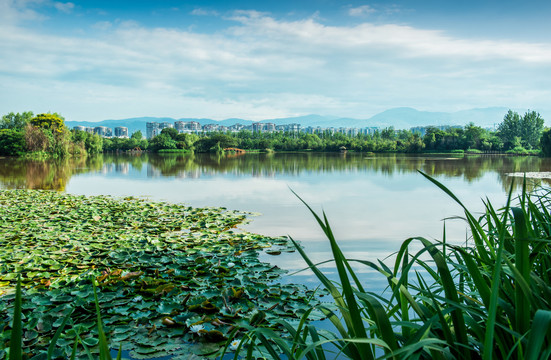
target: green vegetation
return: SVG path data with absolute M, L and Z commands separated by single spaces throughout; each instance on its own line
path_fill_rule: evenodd
M 23 332 L 22 313 L 23 303 L 21 287 L 21 280 L 19 276 L 16 286 L 11 334 L 10 338 L 9 347 L 5 350 L 9 351 L 9 360 L 22 360 L 29 355 L 23 351 Z M 103 329 L 103 324 L 101 316 L 97 294 L 96 285 L 92 282 L 97 319 L 97 331 L 99 354 L 98 360 L 112 360 L 107 339 L 107 335 Z M 48 346 L 48 350 L 46 354 L 46 359 L 51 360 L 55 354 L 56 347 L 61 336 L 67 324 L 71 319 L 69 314 L 63 320 L 51 340 Z M 92 354 L 84 344 L 82 338 L 77 334 L 75 342 L 69 359 L 73 360 L 76 358 L 78 346 L 81 345 L 85 350 L 88 359 L 93 359 Z M 122 347 L 120 347 L 117 356 L 117 360 L 121 360 L 122 356 Z
M 451 191 L 435 180 L 425 175 L 463 208 L 471 236 L 464 247 L 447 243 L 445 231 L 443 241 L 435 242 L 420 237 L 407 239 L 396 254 L 393 269 L 381 261 L 345 258 L 337 243 L 325 214 L 321 217 L 309 208 L 331 244 L 333 258 L 339 277 L 338 283 L 331 282 L 317 264 L 312 263 L 305 251 L 296 246 L 309 267 L 332 296 L 337 310 L 323 304 L 318 306 L 333 324 L 336 332 L 320 330 L 303 319 L 297 326 L 283 321 L 291 336 L 284 337 L 265 328 L 247 326 L 248 332 L 239 345 L 245 358 L 252 359 L 254 353 L 261 352 L 266 358 L 279 359 L 281 353 L 290 359 L 331 359 L 328 344 L 333 345 L 338 355 L 351 359 L 547 359 L 551 356 L 551 278 L 549 271 L 551 264 L 551 214 L 551 191 L 546 189 L 528 195 L 525 184 L 515 206 L 511 204 L 511 191 L 505 208 L 497 211 L 490 202 L 485 202 L 487 212 L 477 219 Z M 353 263 L 377 271 L 388 280 L 388 294 L 371 293 L 352 267 Z
M 463 127 L 450 127 L 442 129 L 429 126 L 423 136 L 414 130 L 396 130 L 391 127 L 376 131 L 372 134 L 361 134 L 353 136 L 340 133 L 325 132 L 312 134 L 301 132 L 274 132 L 270 133 L 253 132 L 244 130 L 237 133 L 211 133 L 198 138 L 194 143 L 181 148 L 188 148 L 200 152 L 220 153 L 225 148 L 238 148 L 246 150 L 304 151 L 316 151 L 337 152 L 344 148 L 350 151 L 379 153 L 384 152 L 418 153 L 425 152 L 463 152 L 472 153 L 495 152 L 508 152 L 514 154 L 535 155 L 539 154 L 540 140 L 543 130 L 543 119 L 535 112 L 528 112 L 522 117 L 515 112 L 509 111 L 500 125 L 497 131 L 493 132 L 470 123 Z M 151 140 L 156 142 L 156 147 L 151 150 L 176 148 L 176 144 L 166 135 L 157 140 L 159 136 Z
M 275 319 L 301 317 L 313 293 L 300 285 L 282 285 L 272 284 L 284 271 L 272 265 L 259 261 L 258 252 L 264 249 L 271 255 L 294 250 L 286 238 L 270 238 L 234 229 L 246 220 L 247 214 L 219 208 L 192 208 L 186 206 L 152 202 L 130 198 L 119 200 L 108 197 L 91 197 L 73 196 L 50 191 L 0 190 L 0 277 L 0 323 L 7 325 L 0 327 L 0 359 L 6 358 L 10 339 L 18 324 L 15 295 L 17 280 L 21 280 L 22 304 L 21 350 L 29 357 L 44 358 L 50 350 L 55 358 L 68 358 L 74 350 L 78 359 L 102 352 L 100 323 L 106 333 L 110 348 L 128 350 L 133 358 L 149 358 L 167 355 L 186 357 L 197 355 L 214 357 L 233 329 L 261 318 L 264 324 L 275 324 Z M 97 300 L 91 280 L 97 285 Z M 100 322 L 96 303 L 102 309 Z M 321 315 L 310 314 L 313 320 Z
M 47 157 L 62 158 L 73 156 L 80 156 L 99 153 L 103 151 L 103 140 L 100 136 L 76 130 L 71 131 L 65 127 L 63 117 L 58 114 L 40 114 L 33 116 L 32 112 L 25 112 L 21 114 L 10 113 L 3 116 L 0 125 L 0 155 L 17 156 L 25 156 L 31 158 L 43 158 Z
M 20 114 L 11 113 L 4 116 L 0 125 L 0 155 L 20 155 L 27 152 L 33 152 L 58 157 L 73 155 L 77 156 L 102 152 L 139 151 L 183 150 L 199 152 L 221 153 L 228 148 L 236 148 L 248 150 L 279 151 L 314 151 L 337 152 L 343 149 L 350 151 L 379 153 L 384 152 L 410 153 L 463 151 L 471 153 L 482 152 L 504 152 L 523 155 L 546 154 L 551 153 L 549 141 L 542 140 L 544 121 L 539 114 L 533 111 L 526 112 L 523 117 L 510 110 L 505 116 L 495 132 L 477 126 L 471 122 L 463 127 L 457 126 L 444 128 L 428 127 L 423 135 L 416 130 L 395 130 L 392 126 L 370 134 L 349 135 L 327 131 L 313 134 L 301 132 L 280 132 L 266 133 L 243 131 L 236 133 L 223 133 L 191 134 L 179 133 L 175 128 L 164 128 L 158 136 L 149 140 L 143 139 L 141 131 L 135 132 L 129 139 L 117 138 L 105 138 L 79 131 L 65 129 L 64 120 L 59 114 L 39 114 L 35 118 L 31 112 Z

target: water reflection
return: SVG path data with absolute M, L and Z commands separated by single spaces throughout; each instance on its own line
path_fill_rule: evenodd
M 371 173 L 392 177 L 398 174 L 411 173 L 421 170 L 430 175 L 438 177 L 458 178 L 470 183 L 481 178 L 489 172 L 496 174 L 504 190 L 509 189 L 513 180 L 507 173 L 518 172 L 551 172 L 551 163 L 549 159 L 534 157 L 490 156 L 417 156 L 394 154 L 370 156 L 350 153 L 341 154 L 299 153 L 249 154 L 224 156 L 212 154 L 144 154 L 110 154 L 78 159 L 68 159 L 45 161 L 14 158 L 0 158 L 0 187 L 8 188 L 49 189 L 63 191 L 70 178 L 78 174 L 97 173 L 113 176 L 129 176 L 155 178 L 166 177 L 195 179 L 208 178 L 218 175 L 247 176 L 273 178 L 283 175 L 293 177 L 323 173 L 337 172 L 342 174 Z M 530 181 L 532 186 L 542 184 L 541 180 Z M 516 180 L 516 187 L 520 186 L 520 181 Z M 549 180 L 544 180 L 544 184 L 549 185 Z
M 475 213 L 483 211 L 482 199 L 490 198 L 495 207 L 504 205 L 506 194 L 513 180 L 507 173 L 551 171 L 551 160 L 534 157 L 478 156 L 420 156 L 389 154 L 385 155 L 300 153 L 248 154 L 237 156 L 220 156 L 208 154 L 173 155 L 144 154 L 105 154 L 101 156 L 57 161 L 33 161 L 10 158 L 0 158 L 0 188 L 51 189 L 86 195 L 145 196 L 152 199 L 199 206 L 224 206 L 228 208 L 262 213 L 245 228 L 250 231 L 273 236 L 288 235 L 302 242 L 313 261 L 320 262 L 330 258 L 329 247 L 321 231 L 308 211 L 288 188 L 292 189 L 317 211 L 325 209 L 334 232 L 346 255 L 373 261 L 384 258 L 397 250 L 404 239 L 414 236 L 421 236 L 431 239 L 442 239 L 443 219 L 462 215 L 462 209 L 451 199 L 417 172 L 421 170 L 436 178 L 450 188 L 467 207 Z M 465 224 L 459 220 L 446 220 L 446 239 L 451 242 L 462 243 L 469 236 Z M 269 261 L 285 269 L 296 270 L 304 268 L 304 262 L 295 254 L 269 257 Z M 517 188 L 522 184 L 517 178 L 515 183 Z M 534 186 L 539 182 L 529 182 Z

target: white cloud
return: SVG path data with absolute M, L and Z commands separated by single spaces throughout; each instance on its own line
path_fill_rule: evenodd
M 43 3 L 43 0 L 0 0 L 0 18 L 1 22 L 4 26 L 17 23 L 22 20 L 43 20 L 45 17 L 33 9 L 34 7 Z
M 370 6 L 368 5 L 363 5 L 361 6 L 349 9 L 348 14 L 351 16 L 360 17 L 369 15 L 376 12 L 377 11 Z
M 74 3 L 69 2 L 65 3 L 59 2 L 54 2 L 53 5 L 55 8 L 61 12 L 66 13 L 68 14 L 72 12 L 75 7 Z
M 454 38 L 441 31 L 427 30 L 393 24 L 379 25 L 364 23 L 354 26 L 328 26 L 313 17 L 297 21 L 283 21 L 257 11 L 238 11 L 233 14 L 234 26 L 209 34 L 166 28 L 148 28 L 129 20 L 97 23 L 86 36 L 50 35 L 14 25 L 0 25 L 0 77 L 1 107 L 8 109 L 16 104 L 53 104 L 50 109 L 85 120 L 146 115 L 183 116 L 266 118 L 312 113 L 331 114 L 363 118 L 393 106 L 410 106 L 428 110 L 458 110 L 458 106 L 472 107 L 501 106 L 547 109 L 551 79 L 551 45 L 537 43 Z M 9 2 L 7 10 L 22 15 L 26 10 Z M 1 7 L 6 5 L 6 0 L 0 0 Z M 53 89 L 45 94 L 44 87 Z
M 206 9 L 200 8 L 195 8 L 191 13 L 192 15 L 201 16 L 218 16 L 219 14 L 217 11 L 213 10 Z

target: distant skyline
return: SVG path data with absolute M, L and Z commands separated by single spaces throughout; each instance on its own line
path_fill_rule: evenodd
M 458 2 L 409 0 L 377 2 L 331 0 L 277 1 L 102 1 L 0 0 L 0 112 L 59 112 L 69 121 L 95 121 L 146 116 L 181 118 L 243 119 L 255 120 L 315 114 L 366 119 L 389 108 L 410 107 L 418 110 L 451 112 L 475 108 L 504 107 L 522 111 L 529 109 L 539 111 L 548 123 L 551 119 L 551 1 L 462 1 Z

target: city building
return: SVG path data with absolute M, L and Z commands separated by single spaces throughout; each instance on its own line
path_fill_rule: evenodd
M 228 127 L 229 131 L 236 132 L 243 130 L 245 127 L 244 125 L 237 123 Z
M 275 132 L 276 130 L 276 125 L 273 123 L 263 123 L 257 122 L 259 123 L 253 123 L 252 126 L 252 131 L 255 132 Z
M 103 126 L 99 126 L 94 128 L 94 133 L 99 135 L 103 137 L 111 137 L 112 135 L 112 129 Z
M 176 121 L 174 124 L 174 128 L 180 133 L 197 133 L 201 131 L 202 129 L 200 123 L 193 121 L 188 122 L 180 121 Z
M 94 132 L 94 128 L 90 127 L 80 126 L 74 126 L 73 129 L 76 130 L 80 131 L 84 131 L 88 133 L 93 134 Z
M 160 128 L 159 123 L 155 122 L 147 122 L 146 125 L 146 137 L 147 139 L 151 139 L 160 134 L 161 129 Z
M 115 137 L 119 137 L 128 138 L 128 128 L 126 127 L 115 127 L 114 130 Z
M 205 132 L 214 132 L 219 130 L 219 126 L 216 124 L 205 124 L 204 126 L 203 124 L 202 130 Z

